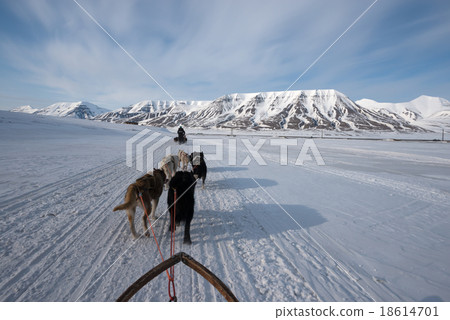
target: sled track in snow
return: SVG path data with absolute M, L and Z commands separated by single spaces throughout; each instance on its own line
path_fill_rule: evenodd
M 117 159 L 107 163 L 72 176 L 47 185 L 22 195 L 10 199 L 3 202 L 0 208 L 0 214 L 2 217 L 2 224 L 9 226 L 11 222 L 15 221 L 18 219 L 23 219 L 23 222 L 28 224 L 41 219 L 45 216 L 57 216 L 52 212 L 47 212 L 55 208 L 54 205 L 61 203 L 68 205 L 80 196 L 80 191 L 91 185 L 93 180 L 99 180 L 109 176 L 112 168 L 116 167 L 120 168 L 122 160 Z M 8 231 L 2 230 L 1 240 L 9 235 L 14 229 Z M 48 197 L 47 201 L 44 197 Z M 80 182 L 83 185 L 79 186 Z
M 307 301 L 339 301 L 344 297 L 358 301 L 373 301 L 365 290 L 338 267 L 323 250 L 314 244 L 304 230 L 299 230 L 291 220 L 292 230 L 288 230 L 274 233 L 275 230 L 272 226 L 280 215 L 286 215 L 282 211 L 276 212 L 258 212 L 257 216 L 246 204 L 272 208 L 273 204 L 270 200 L 262 197 L 257 185 L 249 188 L 243 188 L 228 181 L 239 181 L 238 175 L 231 173 L 225 174 L 219 171 L 214 173 L 215 181 L 208 181 L 206 190 L 198 190 L 197 195 L 198 203 L 197 208 L 202 212 L 207 206 L 216 215 L 228 207 L 232 210 L 239 209 L 229 228 L 223 229 L 216 229 L 216 234 L 201 240 L 206 243 L 211 238 L 217 238 L 222 234 L 235 235 L 231 243 L 219 242 L 217 246 L 211 245 L 212 255 L 223 259 L 225 272 L 227 279 L 230 275 L 239 283 L 245 283 L 245 277 L 248 283 L 253 283 L 253 292 L 240 292 L 245 296 L 252 297 L 254 301 L 298 300 Z M 275 270 L 283 270 L 285 278 L 290 279 L 279 284 L 279 273 L 273 273 Z M 317 287 L 323 287 L 321 291 L 327 291 L 331 292 L 329 296 L 320 296 L 315 292 Z M 231 256 L 235 269 L 228 271 L 228 261 Z M 309 273 L 309 279 L 321 279 L 321 281 L 312 283 L 302 274 Z M 240 297 L 239 288 L 235 288 L 231 285 L 232 290 Z M 252 234 L 254 239 L 246 239 L 245 234 Z M 208 255 L 207 250 L 202 250 L 199 255 Z M 227 220 L 221 219 L 218 224 L 223 224 Z M 223 196 L 232 204 L 224 202 Z M 201 224 L 207 223 L 203 217 Z M 216 185 L 218 181 L 224 185 Z M 231 245 L 235 250 L 229 250 Z M 220 260 L 216 265 L 220 266 Z
M 19 209 L 27 204 L 23 201 L 31 202 L 41 198 L 42 197 L 47 195 L 51 195 L 57 190 L 69 186 L 69 184 L 84 180 L 88 177 L 95 175 L 96 176 L 101 172 L 105 170 L 107 172 L 111 168 L 123 163 L 124 163 L 124 159 L 120 158 L 109 162 L 74 175 L 57 181 L 41 187 L 27 193 L 26 193 L 12 197 L 8 195 L 0 197 L 0 203 L 2 203 L 0 210 L 1 214 L 11 210 Z
M 133 242 L 125 213 L 112 213 L 112 208 L 121 202 L 126 188 L 140 173 L 126 166 L 121 158 L 112 161 L 13 198 L 3 196 L 0 211 L 2 217 L 0 245 L 4 263 L 0 281 L 1 301 L 74 301 L 81 297 L 80 301 L 114 301 L 124 289 L 151 267 L 160 262 L 152 239 L 143 239 Z M 209 162 L 210 170 L 204 191 L 197 185 L 196 196 L 196 210 L 191 230 L 193 246 L 181 245 L 183 227 L 177 229 L 177 250 L 183 250 L 214 272 L 235 294 L 239 301 L 370 301 L 372 293 L 397 300 L 398 296 L 381 283 L 369 281 L 371 274 L 357 273 L 347 261 L 336 260 L 343 265 L 349 274 L 338 268 L 334 260 L 309 238 L 319 236 L 324 242 L 333 240 L 323 232 L 300 229 L 292 222 L 287 228 L 286 214 L 280 210 L 274 213 L 274 203 L 260 192 L 258 185 L 251 186 L 239 171 L 213 169 L 223 167 L 222 163 Z M 362 175 L 330 168 L 305 166 L 301 169 L 326 175 L 335 175 L 357 182 L 390 188 L 412 198 L 421 193 L 420 199 L 441 205 L 449 199 L 443 194 L 427 194 L 422 186 L 400 185 L 395 181 L 382 178 L 370 180 L 371 174 Z M 188 269 L 176 268 L 177 295 L 180 301 L 224 301 L 204 279 Z M 166 301 L 168 280 L 162 277 L 144 289 L 136 297 L 136 301 Z M 163 248 L 168 248 L 168 219 L 161 219 L 155 227 L 158 240 Z M 142 230 L 141 211 L 137 211 L 135 224 L 138 231 Z M 160 215 L 166 208 L 164 191 L 157 211 Z M 343 244 L 336 242 L 332 249 L 345 251 Z M 121 259 L 123 252 L 129 248 L 129 252 Z M 369 216 L 367 222 L 376 223 Z M 277 220 L 286 218 L 283 222 Z
M 320 167 L 312 165 L 313 166 L 302 166 L 302 169 L 315 173 L 323 175 L 333 175 L 362 184 L 379 187 L 388 188 L 397 193 L 415 200 L 421 200 L 432 204 L 446 207 L 450 206 L 450 193 L 416 184 L 399 181 L 393 180 L 395 179 L 384 178 L 367 173 L 359 172 L 355 172 L 334 168 L 326 165 Z M 274 163 L 279 163 L 279 159 L 272 157 L 268 154 L 264 154 L 264 159 Z M 288 164 L 295 167 L 295 161 L 289 159 Z M 448 161 L 441 159 L 441 163 L 448 164 Z M 402 174 L 399 171 L 394 173 Z M 429 160 L 429 156 L 424 158 Z
M 22 196 L 11 199 L 2 207 L 3 215 L 8 211 L 8 218 L 15 220 L 13 211 L 19 211 L 21 224 L 16 225 L 4 232 L 0 242 L 6 255 L 19 251 L 25 259 L 10 259 L 4 268 L 10 270 L 10 276 L 0 281 L 0 288 L 3 293 L 2 300 L 10 301 L 33 300 L 41 300 L 35 294 L 45 281 L 59 279 L 63 284 L 67 276 L 61 266 L 67 267 L 67 257 L 74 255 L 79 255 L 78 250 L 85 246 L 89 252 L 91 244 L 85 244 L 93 239 L 106 220 L 112 216 L 112 206 L 120 202 L 123 195 L 123 188 L 111 189 L 105 193 L 99 193 L 92 194 L 92 187 L 98 187 L 98 191 L 119 181 L 132 180 L 137 173 L 133 171 L 123 170 L 123 160 L 115 160 L 108 163 L 48 185 Z M 111 242 L 116 240 L 123 225 L 115 226 L 114 237 L 103 237 L 99 232 L 98 243 L 98 248 L 107 248 L 94 261 L 94 266 L 99 264 L 105 257 Z M 33 243 L 33 234 L 46 234 L 40 243 Z M 88 282 L 92 272 L 88 271 L 84 273 L 83 281 L 78 282 L 80 286 Z M 70 300 L 66 295 L 65 298 L 56 300 Z M 31 199 L 24 203 L 22 199 Z M 79 203 L 74 199 L 83 200 Z M 6 226 L 10 225 L 7 218 Z M 22 247 L 17 249 L 18 244 Z
M 281 209 L 277 213 L 271 212 L 259 212 L 258 217 L 253 214 L 251 210 L 247 210 L 250 217 L 248 223 L 253 223 L 265 234 L 262 238 L 264 241 L 261 249 L 269 247 L 274 248 L 277 253 L 283 260 L 286 267 L 282 269 L 290 270 L 287 276 L 297 280 L 292 282 L 301 283 L 317 301 L 337 301 L 343 297 L 350 297 L 356 301 L 373 301 L 372 297 L 368 296 L 366 292 L 338 266 L 330 258 L 327 252 L 325 252 L 314 243 L 310 235 L 306 235 L 306 229 L 296 230 L 295 222 L 291 221 L 293 229 L 274 234 L 266 230 L 270 224 L 275 223 L 278 215 L 286 215 Z M 257 192 L 251 192 L 247 189 L 242 191 L 238 190 L 241 197 L 239 203 L 255 203 L 267 205 L 273 204 L 265 198 L 261 198 L 261 193 Z M 303 275 L 305 272 L 314 274 L 310 278 L 319 278 L 322 280 L 317 283 L 308 282 Z M 321 286 L 331 294 L 328 296 L 319 296 L 314 288 Z M 294 293 L 292 300 L 306 297 Z

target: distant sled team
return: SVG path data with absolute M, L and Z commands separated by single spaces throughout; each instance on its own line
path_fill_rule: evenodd
M 203 152 L 194 152 L 189 155 L 181 149 L 177 155 L 169 155 L 163 158 L 159 164 L 160 169 L 155 169 L 151 172 L 138 179 L 127 188 L 124 203 L 115 207 L 112 211 L 126 210 L 132 235 L 136 238 L 138 237 L 134 224 L 134 218 L 137 206 L 144 210 L 143 221 L 145 229 L 145 236 L 149 236 L 147 220 L 147 213 L 150 219 L 155 220 L 156 218 L 155 211 L 164 187 L 168 188 L 168 195 L 167 199 L 168 209 L 171 213 L 171 217 L 170 221 L 171 227 L 174 220 L 178 226 L 182 220 L 185 222 L 184 243 L 191 244 L 190 231 L 190 225 L 194 215 L 194 208 L 195 204 L 194 193 L 197 179 L 202 179 L 202 187 L 204 190 L 207 170 Z M 190 162 L 193 171 L 188 172 L 187 169 Z M 181 165 L 182 171 L 177 171 Z

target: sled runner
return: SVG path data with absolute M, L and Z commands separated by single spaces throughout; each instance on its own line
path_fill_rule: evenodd
M 135 282 L 127 289 L 123 293 L 116 301 L 119 302 L 127 302 L 141 289 L 154 278 L 166 270 L 180 262 L 180 261 L 198 273 L 215 287 L 228 302 L 238 302 L 237 299 L 229 288 L 216 276 L 208 269 L 204 266 L 185 253 L 183 252 L 179 252 L 150 270 Z

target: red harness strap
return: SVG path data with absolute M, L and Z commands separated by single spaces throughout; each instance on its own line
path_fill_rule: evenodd
M 176 212 L 176 207 L 177 197 L 176 190 L 174 190 L 174 201 L 173 206 L 171 210 L 171 220 L 172 218 L 171 225 L 171 241 L 170 256 L 172 257 L 175 253 L 175 234 Z M 174 266 L 172 266 L 169 273 L 170 273 L 168 285 L 168 291 L 170 299 L 169 301 L 172 302 L 176 302 L 177 300 L 174 281 Z M 173 291 L 173 296 L 172 293 L 172 289 Z
M 166 269 L 166 273 L 168 277 L 168 291 L 170 299 L 169 302 L 176 302 L 177 300 L 175 289 L 174 278 L 174 266 L 170 267 L 170 272 Z M 174 191 L 174 204 L 171 210 L 173 210 L 173 220 L 171 224 L 171 241 L 170 256 L 173 256 L 175 252 L 175 243 L 174 239 L 175 229 L 174 231 L 175 225 L 175 219 L 176 197 L 176 191 Z M 154 231 L 152 225 L 152 223 L 148 215 L 147 209 L 144 203 L 141 192 L 139 192 L 139 196 L 147 219 L 150 225 L 151 230 L 156 244 L 161 258 L 163 262 L 165 261 L 161 250 Z M 173 295 L 171 294 L 173 289 Z

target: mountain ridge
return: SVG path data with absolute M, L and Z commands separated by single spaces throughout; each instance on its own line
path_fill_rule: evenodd
M 371 99 L 352 100 L 344 94 L 333 89 L 315 90 L 273 91 L 267 92 L 226 94 L 212 101 L 164 100 L 146 100 L 111 111 L 83 101 L 72 103 L 56 103 L 42 109 L 35 109 L 30 106 L 20 107 L 10 111 L 59 116 L 65 116 L 111 122 L 170 127 L 182 125 L 190 127 L 212 128 L 269 129 L 322 129 L 342 131 L 360 130 L 417 132 L 422 131 L 450 122 L 450 102 L 440 97 L 421 96 L 409 102 L 399 103 L 381 103 Z
M 109 111 L 96 105 L 89 102 L 81 101 L 76 102 L 58 102 L 41 109 L 36 109 L 29 106 L 24 106 L 10 110 L 13 112 L 22 112 L 34 114 L 63 117 L 67 117 L 83 119 L 92 119 L 96 116 Z

